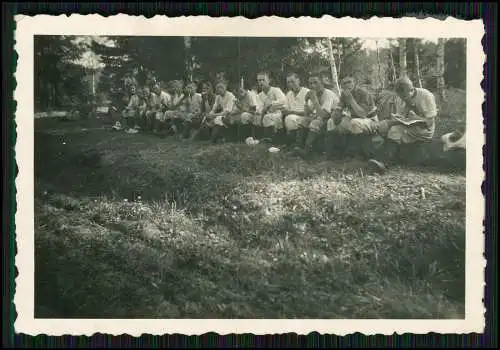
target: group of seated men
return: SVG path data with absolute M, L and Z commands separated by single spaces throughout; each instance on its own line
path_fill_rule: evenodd
M 385 150 L 378 154 L 389 162 L 400 145 L 413 144 L 433 138 L 437 111 L 434 95 L 426 89 L 414 87 L 408 77 L 402 77 L 395 82 L 394 89 L 402 104 L 400 113 L 380 116 L 373 97 L 367 89 L 357 84 L 352 77 L 342 78 L 340 96 L 324 84 L 324 79 L 320 74 L 309 75 L 307 87 L 303 85 L 299 76 L 291 72 L 286 79 L 288 93 L 284 93 L 281 88 L 272 84 L 268 73 L 257 73 L 257 89 L 247 89 L 239 85 L 234 94 L 228 90 L 228 85 L 224 77 L 213 82 L 206 81 L 201 84 L 201 93 L 197 92 L 197 83 L 190 82 L 185 85 L 182 81 L 174 81 L 170 92 L 164 91 L 159 83 L 153 82 L 139 90 L 136 84 L 130 84 L 130 99 L 122 114 L 122 121 L 114 127 L 132 133 L 142 130 L 158 133 L 176 133 L 185 138 L 195 139 L 208 138 L 215 143 L 222 139 L 244 140 L 249 136 L 278 145 L 289 145 L 302 155 L 308 155 L 319 142 L 331 156 L 342 154 L 352 145 L 360 145 L 366 155 L 372 155 L 376 144 Z

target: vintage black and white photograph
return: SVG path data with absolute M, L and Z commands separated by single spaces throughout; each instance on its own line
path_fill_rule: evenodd
M 416 27 L 413 36 L 400 36 L 396 23 L 386 35 L 339 35 L 325 30 L 324 36 L 238 35 L 200 35 L 89 33 L 33 33 L 31 49 L 23 53 L 32 53 L 32 85 L 31 115 L 15 115 L 19 118 L 31 118 L 33 151 L 32 184 L 33 238 L 32 306 L 34 320 L 115 319 L 148 319 L 463 320 L 471 309 L 467 307 L 468 218 L 471 203 L 470 198 L 482 199 L 480 186 L 473 197 L 468 196 L 471 136 L 482 146 L 481 114 L 470 115 L 471 92 L 482 98 L 478 76 L 470 92 L 470 69 L 482 73 L 482 55 L 477 62 L 468 62 L 468 46 L 482 47 L 464 35 L 421 35 Z M 474 226 L 482 250 L 482 223 Z M 474 135 L 469 131 L 470 118 L 476 119 Z M 476 100 L 472 110 L 480 113 L 481 100 Z M 484 265 L 476 264 L 475 274 L 482 275 Z M 481 184 L 481 167 L 475 184 Z

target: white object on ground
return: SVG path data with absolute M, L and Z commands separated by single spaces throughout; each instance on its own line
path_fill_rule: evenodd
M 421 196 L 424 201 L 426 197 L 425 196 L 425 190 L 422 186 L 420 189 Z
M 442 136 L 441 140 L 443 144 L 443 151 L 445 152 L 456 149 L 466 149 L 466 132 L 463 133 L 457 140 L 453 141 L 451 140 L 455 137 L 458 136 L 458 132 L 451 132 L 453 133 L 448 133 Z
M 260 141 L 256 139 L 255 139 L 252 137 L 247 137 L 245 141 L 247 145 L 255 145 L 259 144 Z
M 115 130 L 122 130 L 122 128 L 121 123 L 117 121 L 113 126 L 112 128 Z
M 280 149 L 276 147 L 270 147 L 268 150 L 269 152 L 274 153 L 280 152 Z
M 136 129 L 130 128 L 132 129 L 128 129 L 126 132 L 126 133 L 133 134 L 138 133 L 138 130 Z

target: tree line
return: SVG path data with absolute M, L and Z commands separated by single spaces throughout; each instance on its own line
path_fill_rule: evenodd
M 152 72 L 163 82 L 179 79 L 190 81 L 198 81 L 215 78 L 215 74 L 222 71 L 233 85 L 244 84 L 251 88 L 255 83 L 255 76 L 259 71 L 268 70 L 276 85 L 284 86 L 286 74 L 293 71 L 304 77 L 311 72 L 324 72 L 334 87 L 343 76 L 353 76 L 362 84 L 378 92 L 390 89 L 397 76 L 408 75 L 415 85 L 425 87 L 444 99 L 446 88 L 466 89 L 466 39 L 454 38 L 434 42 L 411 38 L 403 39 L 388 39 L 388 45 L 382 45 L 382 41 L 376 43 L 376 48 L 364 49 L 362 39 L 356 38 L 225 37 L 163 37 L 128 36 L 108 37 L 109 45 L 100 40 L 89 38 L 77 41 L 75 36 L 36 36 L 35 41 L 35 107 L 39 109 L 84 105 L 93 100 L 120 98 L 123 76 L 136 68 L 144 80 L 147 72 Z M 101 60 L 102 68 L 87 68 L 76 62 L 83 53 L 90 51 Z

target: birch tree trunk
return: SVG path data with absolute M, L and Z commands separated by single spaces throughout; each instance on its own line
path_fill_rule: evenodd
M 444 48 L 445 40 L 444 38 L 440 38 L 439 40 L 438 38 L 437 55 L 436 69 L 437 71 L 437 90 L 438 94 L 442 101 L 446 100 L 445 86 L 444 75 Z
M 192 56 L 191 58 L 191 37 L 185 35 L 184 40 L 185 59 L 186 71 L 186 75 L 189 83 L 193 81 Z
M 338 80 L 338 76 L 335 62 L 331 40 L 330 38 L 327 38 L 327 45 L 329 53 L 329 59 L 331 68 L 332 76 L 332 84 L 335 91 L 334 91 L 339 97 L 340 95 L 340 89 Z
M 378 76 L 380 83 L 380 89 L 384 89 L 384 80 L 382 79 L 381 72 L 381 71 L 380 52 L 378 44 L 378 40 L 377 39 L 376 44 L 377 59 L 378 69 Z
M 419 54 L 419 46 L 418 39 L 414 39 L 414 62 L 415 68 L 414 66 L 415 71 L 415 75 L 417 80 L 417 84 L 419 88 L 422 88 L 422 84 L 420 71 Z
M 398 38 L 399 46 L 399 66 L 400 72 L 399 77 L 403 77 L 408 76 L 407 71 L 407 56 L 406 39 L 404 38 L 400 38 L 399 40 Z
M 396 74 L 396 70 L 395 66 L 394 59 L 392 52 L 392 48 L 389 48 L 390 63 L 392 72 L 392 83 L 394 83 L 396 79 L 397 75 Z

